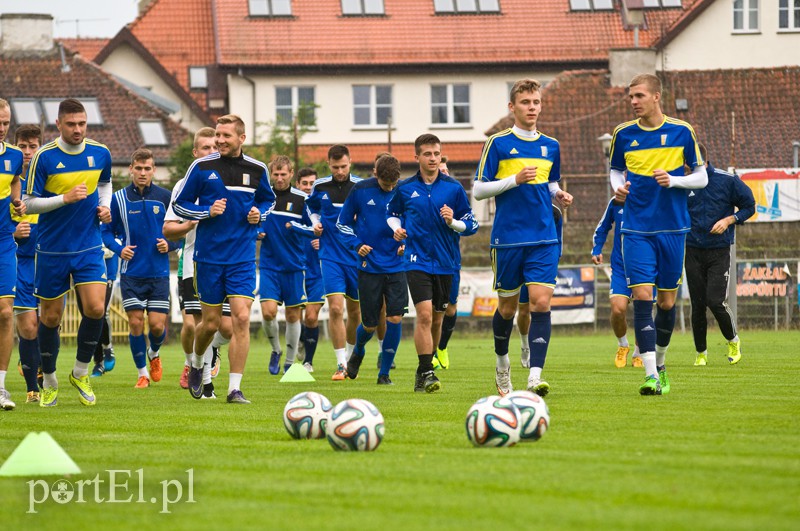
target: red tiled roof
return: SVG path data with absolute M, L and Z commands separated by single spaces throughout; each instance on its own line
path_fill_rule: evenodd
M 168 142 L 168 146 L 148 146 L 153 152 L 157 162 L 167 161 L 173 148 L 190 134 L 160 110 L 130 91 L 94 64 L 77 55 L 67 57 L 67 63 L 70 67 L 70 72 L 63 72 L 60 54 L 55 49 L 52 53 L 39 57 L 0 57 L 0 84 L 4 98 L 8 100 L 16 98 L 60 98 L 74 97 L 97 98 L 104 125 L 89 126 L 88 136 L 108 146 L 115 164 L 127 164 L 131 152 L 145 144 L 137 125 L 140 119 L 159 119 L 164 127 Z M 49 141 L 58 134 L 54 124 L 47 124 L 45 131 L 45 140 Z
M 449 160 L 457 161 L 461 163 L 479 163 L 483 142 L 449 142 L 442 145 L 443 154 L 447 156 Z M 377 153 L 387 150 L 387 146 L 384 142 L 379 144 L 348 144 L 352 161 L 360 166 L 372 164 Z M 391 153 L 403 164 L 416 164 L 414 147 L 414 143 L 393 143 Z M 327 152 L 331 145 L 304 145 L 300 147 L 302 158 L 311 161 L 322 161 L 327 159 Z
M 218 41 L 217 62 L 222 65 L 280 66 L 339 65 L 510 64 L 593 62 L 607 60 L 609 48 L 633 47 L 633 31 L 624 30 L 620 11 L 570 11 L 568 0 L 533 2 L 529 0 L 500 0 L 501 14 L 444 15 L 434 13 L 434 0 L 384 0 L 385 16 L 341 16 L 341 0 L 293 1 L 291 17 L 249 17 L 248 2 L 242 0 L 214 0 L 212 5 Z M 701 0 L 683 0 L 684 9 L 653 9 L 646 12 L 647 26 L 640 33 L 640 46 L 648 46 L 662 35 L 678 17 Z M 173 31 L 169 29 L 167 41 L 174 46 Z M 167 0 L 161 0 L 156 5 L 173 3 Z M 170 22 L 174 26 L 180 20 L 173 18 Z
M 79 53 L 83 58 L 89 61 L 93 61 L 98 54 L 108 43 L 110 39 L 106 38 L 61 38 L 57 40 L 63 44 L 65 48 L 75 53 Z

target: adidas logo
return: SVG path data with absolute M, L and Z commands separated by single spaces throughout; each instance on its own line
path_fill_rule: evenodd
M 508 153 L 513 155 L 518 154 L 518 150 L 517 152 L 516 148 L 512 148 L 512 150 Z
M 327 200 L 328 199 L 328 195 L 326 194 L 324 194 L 321 199 L 323 200 Z
M 62 162 L 59 162 L 57 166 L 55 167 L 58 169 L 64 169 L 65 167 Z
M 211 180 L 218 180 L 218 176 L 216 176 L 216 174 L 212 172 L 208 179 Z
M 648 325 L 642 329 L 640 330 L 643 331 L 652 331 L 656 330 L 650 325 Z
M 375 204 L 374 200 L 370 199 L 367 204 L 367 205 L 371 205 L 374 206 Z
M 415 190 L 411 195 L 410 197 L 412 198 L 419 197 L 419 195 Z
M 622 210 L 621 208 L 618 212 L 618 214 L 623 214 L 624 212 L 623 208 Z
M 546 344 L 548 342 L 541 337 L 539 337 L 535 339 L 530 343 L 542 344 Z
M 639 144 L 635 139 L 630 145 L 630 147 L 635 147 L 639 146 Z
M 691 197 L 695 196 L 696 194 L 692 191 L 691 190 L 688 196 Z

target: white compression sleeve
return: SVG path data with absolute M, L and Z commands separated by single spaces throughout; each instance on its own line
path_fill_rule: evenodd
M 389 217 L 391 218 L 387 218 L 387 223 L 392 230 L 395 231 L 401 228 L 402 228 L 402 223 L 400 219 L 396 217 Z
M 691 174 L 683 176 L 670 176 L 670 188 L 696 189 L 703 188 L 707 185 L 708 181 L 707 171 L 704 165 L 696 166 Z
M 552 183 L 548 183 L 549 192 L 550 194 L 551 200 L 554 199 L 556 194 L 561 190 L 558 182 L 550 182 Z
M 489 182 L 479 181 L 473 181 L 473 195 L 476 200 L 482 200 L 499 195 L 507 190 L 518 186 L 514 177 L 511 177 Z
M 28 215 L 29 214 L 38 214 L 52 211 L 64 205 L 64 199 L 62 195 L 44 198 L 34 196 L 26 194 L 23 194 L 23 201 L 26 205 Z
M 113 186 L 111 182 L 98 182 L 97 186 L 98 196 L 98 202 L 99 206 L 110 207 L 111 199 L 113 195 Z
M 619 170 L 611 169 L 610 172 L 610 181 L 612 189 L 615 191 L 619 188 L 624 187 L 626 181 L 625 177 L 625 173 Z
M 460 233 L 465 231 L 466 229 L 466 224 L 464 221 L 460 220 L 456 220 L 454 219 L 449 227 L 456 232 Z

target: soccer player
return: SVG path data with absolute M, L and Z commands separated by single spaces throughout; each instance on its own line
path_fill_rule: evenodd
M 284 374 L 295 361 L 300 339 L 301 325 L 300 321 L 302 308 L 307 299 L 304 285 L 305 247 L 306 241 L 315 238 L 308 210 L 305 204 L 306 194 L 291 186 L 293 175 L 293 165 L 287 156 L 278 156 L 268 165 L 275 195 L 275 206 L 262 224 L 260 231 L 264 236 L 261 242 L 259 266 L 259 294 L 263 319 L 263 328 L 272 348 L 268 370 L 273 376 L 280 373 L 281 348 L 277 318 L 278 304 L 285 304 L 287 352 L 284 367 Z
M 401 322 L 408 305 L 408 288 L 403 257 L 398 252 L 399 244 L 394 238 L 394 232 L 386 223 L 386 209 L 399 179 L 401 167 L 399 161 L 391 155 L 383 155 L 376 163 L 376 178 L 360 181 L 352 189 L 341 210 L 337 226 L 349 239 L 353 248 L 358 254 L 358 281 L 362 322 L 358 327 L 355 347 L 346 367 L 347 378 L 356 379 L 365 355 L 365 346 L 377 329 L 382 308 L 385 308 L 386 321 L 386 333 L 381 352 L 381 364 L 377 385 L 392 385 L 389 373 L 401 338 L 402 326 Z
M 688 123 L 663 115 L 660 105 L 662 89 L 659 77 L 651 74 L 639 74 L 629 84 L 629 98 L 637 119 L 618 125 L 613 134 L 610 156 L 610 179 L 617 200 L 626 202 L 621 225 L 624 269 L 634 300 L 634 329 L 647 377 L 639 389 L 641 395 L 661 395 L 671 391 L 665 367 L 665 358 L 675 321 L 675 300 L 683 269 L 686 234 L 690 229 L 686 189 L 704 188 L 708 180 L 694 131 Z M 657 307 L 655 320 L 652 315 L 652 286 L 657 288 Z M 693 171 L 688 175 L 684 175 L 685 164 Z
M 19 148 L 4 141 L 10 125 L 10 106 L 6 100 L 0 98 L 0 308 L 0 410 L 13 410 L 16 406 L 5 387 L 5 380 L 13 348 L 13 309 L 15 297 L 17 274 L 16 244 L 14 240 L 15 225 L 11 215 L 21 216 L 25 214 L 25 205 L 20 201 L 21 189 L 21 179 L 24 155 Z
M 311 212 L 315 235 L 321 236 L 319 249 L 324 287 L 329 306 L 329 326 L 338 368 L 331 378 L 335 381 L 342 381 L 346 378 L 345 367 L 349 353 L 354 348 L 357 328 L 361 321 L 358 288 L 358 255 L 349 245 L 349 238 L 337 229 L 336 224 L 341 208 L 354 185 L 362 179 L 350 173 L 351 164 L 349 148 L 342 145 L 333 145 L 328 152 L 328 163 L 332 175 L 316 180 L 311 194 L 306 200 Z M 347 324 L 343 323 L 345 304 L 347 311 Z
M 132 184 L 114 193 L 111 203 L 111 223 L 103 225 L 103 244 L 121 258 L 120 279 L 123 306 L 128 317 L 130 349 L 139 375 L 134 388 L 148 388 L 151 382 L 159 382 L 162 377 L 162 366 L 159 351 L 166 336 L 166 322 L 169 311 L 169 252 L 178 249 L 177 243 L 166 241 L 162 231 L 166 210 L 170 203 L 171 195 L 168 190 L 152 183 L 156 168 L 152 151 L 141 147 L 132 154 L 129 168 Z M 147 310 L 148 336 L 144 336 L 144 315 Z M 148 359 L 150 366 L 149 373 L 147 366 Z
M 448 305 L 453 274 L 459 269 L 459 236 L 473 234 L 479 229 L 463 187 L 454 179 L 440 171 L 441 155 L 441 142 L 434 134 L 422 134 L 415 141 L 415 157 L 420 167 L 415 175 L 401 182 L 387 208 L 387 222 L 394 232 L 394 240 L 406 243 L 405 258 L 407 280 L 416 312 L 414 339 L 418 357 L 414 392 L 434 392 L 440 389 L 441 383 L 434 373 L 433 358 L 439 339 L 444 313 Z
M 448 369 L 450 364 L 449 357 L 448 344 L 454 330 L 457 319 L 457 309 L 458 295 L 460 291 L 460 280 L 461 258 L 460 246 L 459 244 L 457 258 L 458 266 L 458 270 L 454 273 L 449 298 L 448 305 L 443 318 L 441 332 L 436 351 L 433 360 L 433 365 L 435 369 L 443 368 Z M 439 170 L 444 174 L 449 176 L 449 170 L 446 163 L 448 158 L 442 154 Z
M 691 220 L 691 231 L 687 234 L 685 267 L 692 308 L 692 331 L 697 354 L 694 366 L 703 366 L 707 365 L 707 329 L 706 308 L 710 309 L 718 322 L 721 332 L 727 343 L 727 357 L 731 365 L 738 363 L 741 358 L 741 344 L 733 316 L 726 302 L 730 264 L 730 247 L 735 241 L 735 224 L 742 224 L 755 213 L 755 200 L 751 189 L 741 181 L 737 175 L 716 169 L 708 163 L 706 148 L 703 144 L 699 144 L 700 153 L 706 164 L 708 183 L 705 188 L 691 191 L 688 195 L 688 207 Z
M 376 330 L 378 341 L 379 351 L 377 359 L 377 369 L 381 370 L 381 357 L 386 330 L 386 310 L 384 306 L 382 306 L 380 312 L 378 323 Z M 373 165 L 372 176 L 377 178 L 377 161 L 384 156 L 391 155 L 391 153 L 385 151 L 381 151 L 376 154 Z M 393 361 L 391 368 L 392 369 L 396 368 Z M 398 251 L 402 254 L 403 246 L 400 246 L 402 250 Z
M 181 333 L 181 342 L 185 356 L 184 368 L 179 381 L 181 388 L 188 389 L 188 377 L 191 366 L 196 327 L 201 318 L 201 306 L 196 293 L 194 281 L 194 262 L 193 258 L 198 220 L 186 220 L 175 214 L 171 203 L 165 216 L 163 231 L 166 238 L 175 241 L 182 240 L 183 244 L 178 267 L 178 296 L 183 318 Z M 227 301 L 223 303 L 219 331 L 215 333 L 210 347 L 204 352 L 203 381 L 203 399 L 216 399 L 212 378 L 219 369 L 219 348 L 230 340 L 232 333 L 232 325 L 230 315 L 230 307 Z M 214 127 L 203 127 L 196 132 L 193 139 L 193 157 L 198 159 L 217 152 Z M 174 186 L 171 201 L 175 201 L 183 186 L 184 177 Z
M 38 325 L 38 305 L 34 293 L 35 247 L 38 219 L 37 214 L 18 217 L 12 214 L 12 217 L 17 223 L 14 235 L 17 245 L 17 269 L 16 292 L 13 308 L 19 340 L 20 365 L 26 383 L 27 393 L 26 403 L 39 403 L 40 394 L 37 377 L 41 374 L 41 359 L 37 337 Z M 15 144 L 23 152 L 23 163 L 22 174 L 26 172 L 34 153 L 41 147 L 42 141 L 41 128 L 37 125 L 26 124 L 18 127 L 15 132 Z
M 501 397 L 512 391 L 508 346 L 522 286 L 528 291 L 531 322 L 529 331 L 530 367 L 527 389 L 544 397 L 549 391 L 549 384 L 541 378 L 551 334 L 550 303 L 556 280 L 560 250 L 559 240 L 551 206 L 554 200 L 565 207 L 571 204 L 573 196 L 559 189 L 560 171 L 560 149 L 558 141 L 537 131 L 536 124 L 543 105 L 539 81 L 524 78 L 516 82 L 511 89 L 508 107 L 514 116 L 514 126 L 491 136 L 484 146 L 473 189 L 474 198 L 480 200 L 496 196 L 496 211 L 490 243 L 495 279 L 494 288 L 498 294 L 498 308 L 493 319 L 496 359 L 496 386 Z
M 30 214 L 40 213 L 36 249 L 35 294 L 40 299 L 40 319 L 38 336 L 42 360 L 43 384 L 40 407 L 57 406 L 58 386 L 56 366 L 60 340 L 59 329 L 64 309 L 64 295 L 69 291 L 71 280 L 83 303 L 83 315 L 78 329 L 76 361 L 68 379 L 79 392 L 79 401 L 85 406 L 95 406 L 96 400 L 88 375 L 88 368 L 101 333 L 107 275 L 103 257 L 100 222 L 111 222 L 109 206 L 112 193 L 111 176 L 111 156 L 107 147 L 86 137 L 87 114 L 80 101 L 70 98 L 60 102 L 56 124 L 61 136 L 44 146 L 34 155 L 27 173 L 25 199 Z
M 175 213 L 187 219 L 199 220 L 195 244 L 196 287 L 202 310 L 202 320 L 196 329 L 191 368 L 189 374 L 189 391 L 193 398 L 200 399 L 203 391 L 203 355 L 220 326 L 223 302 L 227 296 L 230 304 L 233 332 L 229 350 L 230 371 L 227 403 L 250 404 L 241 391 L 241 383 L 250 343 L 250 312 L 256 289 L 256 274 L 255 253 L 258 224 L 263 221 L 273 205 L 275 196 L 270 186 L 267 166 L 244 154 L 241 149 L 245 139 L 244 121 L 236 115 L 226 115 L 217 119 L 215 135 L 218 152 L 196 160 L 190 167 L 173 206 Z
M 615 367 L 620 368 L 627 366 L 627 359 L 630 349 L 627 337 L 627 311 L 632 291 L 627 285 L 622 255 L 621 230 L 621 225 L 624 209 L 624 204 L 612 198 L 607 207 L 593 234 L 593 245 L 591 253 L 592 264 L 599 265 L 604 264 L 603 248 L 610 230 L 614 227 L 614 236 L 610 261 L 611 271 L 610 294 L 609 292 L 611 313 L 610 320 L 612 329 L 618 342 L 618 348 L 615 355 Z M 632 358 L 632 366 L 637 367 L 643 367 L 643 362 L 637 345 Z
M 304 313 L 301 335 L 301 339 L 304 349 L 304 368 L 310 373 L 314 373 L 313 362 L 319 338 L 318 318 L 325 300 L 324 289 L 319 256 L 319 239 L 315 238 L 304 244 L 305 258 L 305 277 L 304 284 L 307 300 L 303 309 Z M 317 177 L 317 172 L 312 168 L 303 168 L 298 171 L 296 179 L 296 187 L 306 195 L 310 195 Z

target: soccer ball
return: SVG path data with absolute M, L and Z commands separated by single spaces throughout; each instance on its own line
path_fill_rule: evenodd
M 468 411 L 466 419 L 466 429 L 468 438 L 476 447 L 499 447 L 512 446 L 520 440 L 520 414 L 518 409 L 508 397 L 490 396 L 478 400 Z
M 334 449 L 346 451 L 371 451 L 376 449 L 384 437 L 384 417 L 372 403 L 361 399 L 350 399 L 338 403 L 331 412 L 326 434 L 329 442 Z
M 529 391 L 521 390 L 510 393 L 505 397 L 510 399 L 518 409 L 520 414 L 520 425 L 521 427 L 520 438 L 521 442 L 530 441 L 537 441 L 544 435 L 549 426 L 550 421 L 548 408 L 543 398 Z
M 325 437 L 327 423 L 332 406 L 328 398 L 316 392 L 303 392 L 292 397 L 287 403 L 284 409 L 283 416 L 284 425 L 288 433 L 295 439 L 319 439 Z

